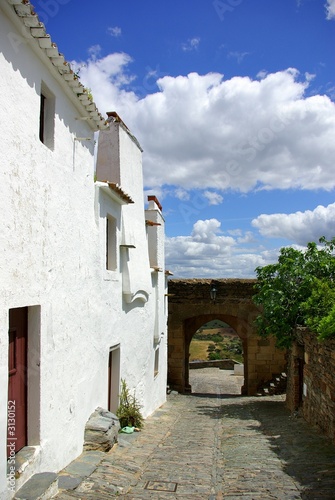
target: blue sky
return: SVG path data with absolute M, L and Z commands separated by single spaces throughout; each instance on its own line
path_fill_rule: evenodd
M 254 268 L 276 261 L 280 247 L 290 244 L 298 248 L 323 235 L 329 238 L 335 236 L 335 0 L 196 0 L 144 1 L 126 0 L 115 2 L 108 0 L 81 3 L 81 7 L 73 0 L 39 1 L 33 4 L 60 51 L 79 73 L 83 83 L 90 88 L 101 113 L 116 111 L 138 139 L 144 150 L 143 159 L 145 194 L 155 194 L 162 204 L 166 222 L 166 266 L 178 277 L 254 277 Z

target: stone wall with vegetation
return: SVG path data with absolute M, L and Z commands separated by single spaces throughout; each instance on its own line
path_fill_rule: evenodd
M 317 427 L 335 443 L 335 338 L 322 341 L 318 341 L 315 334 L 306 329 L 301 329 L 298 334 L 299 339 L 292 347 L 289 354 L 288 363 L 288 378 L 287 397 L 286 404 L 291 411 L 299 410 L 306 421 L 310 424 Z

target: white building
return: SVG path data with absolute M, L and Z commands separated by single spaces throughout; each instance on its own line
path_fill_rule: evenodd
M 160 205 L 155 197 L 150 197 L 148 209 L 144 211 L 141 147 L 115 112 L 110 114 L 106 123 L 37 18 L 29 2 L 17 0 L 0 0 L 0 25 L 1 145 L 0 152 L 0 245 L 1 255 L 0 278 L 0 499 L 10 499 L 14 493 L 7 456 L 15 461 L 26 455 L 25 469 L 14 482 L 17 490 L 33 473 L 46 471 L 57 472 L 80 454 L 83 446 L 85 424 L 97 406 L 116 411 L 121 377 L 143 406 L 142 413 L 145 418 L 165 401 L 167 361 L 166 304 L 166 282 L 164 268 L 164 222 Z M 97 165 L 97 181 L 94 180 L 94 133 L 100 129 Z

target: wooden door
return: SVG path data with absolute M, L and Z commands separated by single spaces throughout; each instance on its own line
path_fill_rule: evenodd
M 8 423 L 8 439 L 15 442 L 15 453 L 27 445 L 27 320 L 28 310 L 25 306 L 24 308 L 9 309 L 9 376 L 8 399 L 8 408 L 12 408 L 11 415 L 12 416 L 14 407 L 15 419 L 14 430 L 13 427 L 13 418 Z

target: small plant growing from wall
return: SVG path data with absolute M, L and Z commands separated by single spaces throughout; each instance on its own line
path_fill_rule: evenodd
M 135 397 L 135 393 L 132 395 L 124 379 L 121 379 L 121 385 L 120 402 L 116 414 L 119 419 L 121 428 L 128 427 L 134 427 L 139 429 L 143 428 L 144 420 L 140 410 L 142 406 L 138 402 Z

